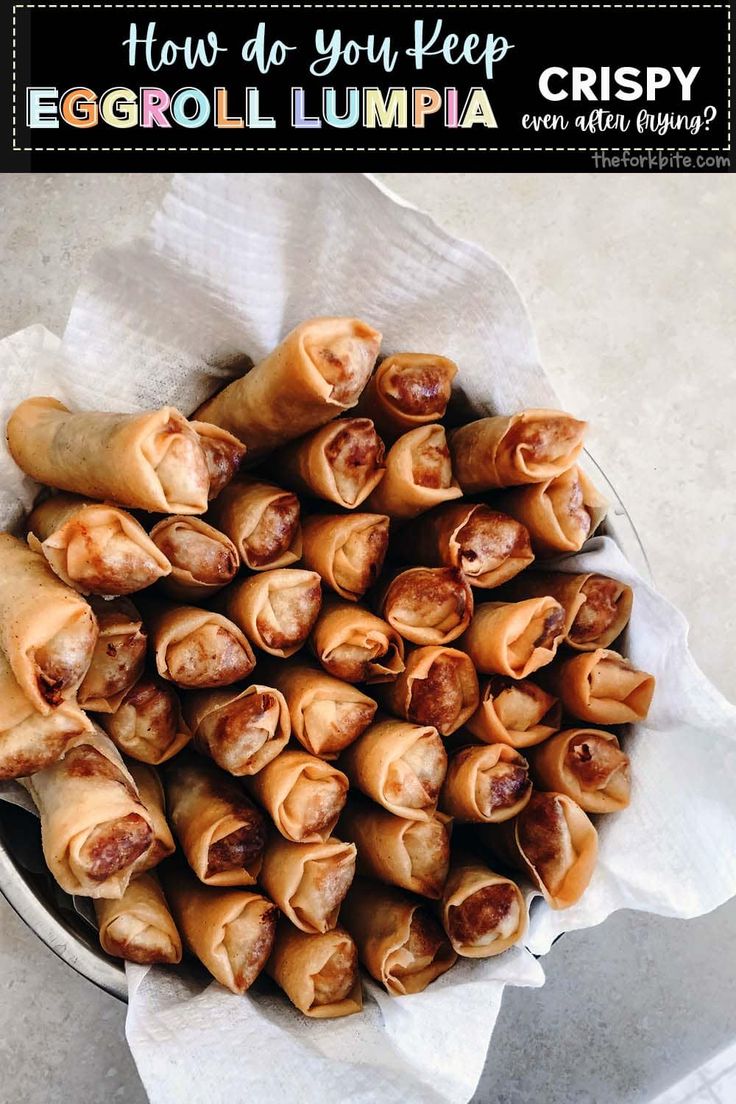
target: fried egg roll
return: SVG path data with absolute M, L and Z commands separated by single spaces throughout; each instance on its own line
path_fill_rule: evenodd
M 450 755 L 446 777 L 440 795 L 440 806 L 443 812 L 460 822 L 481 823 L 500 823 L 517 815 L 529 801 L 532 791 L 528 762 L 519 752 L 505 744 L 483 745 L 462 747 Z
M 540 743 L 558 731 L 561 725 L 562 708 L 558 699 L 527 679 L 516 680 L 508 677 L 494 675 L 480 682 L 480 703 L 476 711 L 466 722 L 466 727 L 478 739 L 488 744 L 500 742 L 515 748 L 526 748 Z
M 324 842 L 332 833 L 347 798 L 348 778 L 335 767 L 301 750 L 286 750 L 257 773 L 245 780 L 249 792 L 269 814 L 275 826 L 284 838 L 295 843 L 311 843 Z
M 612 733 L 604 730 L 588 728 L 573 728 L 560 732 L 534 751 L 531 759 L 533 775 L 541 788 L 565 794 L 572 799 L 587 813 L 598 814 L 620 811 L 630 803 L 630 766 L 628 756 L 621 750 L 617 737 Z
M 340 419 L 310 433 L 282 449 L 272 459 L 273 470 L 281 481 L 300 493 L 308 494 L 348 509 L 354 509 L 364 501 L 384 476 L 384 446 L 370 420 L 363 418 Z
M 396 816 L 370 802 L 354 798 L 348 802 L 339 823 L 338 830 L 342 837 L 357 845 L 357 873 L 433 899 L 440 898 L 447 875 L 450 857 L 450 834 L 449 819 L 438 815 L 426 820 L 412 820 Z
M 235 582 L 224 592 L 219 601 L 227 614 L 242 630 L 252 644 L 273 656 L 287 658 L 299 650 L 307 640 L 320 611 L 322 600 L 320 580 L 316 572 L 292 568 L 282 568 L 260 573 Z
M 255 657 L 249 643 L 238 624 L 219 613 L 192 606 L 157 604 L 147 611 L 146 620 L 157 670 L 161 677 L 187 689 L 198 689 L 229 685 L 247 677 L 255 667 Z
M 384 514 L 396 519 L 411 519 L 439 504 L 460 497 L 462 492 L 454 476 L 444 428 L 438 425 L 428 425 L 406 432 L 390 447 L 385 460 L 385 475 L 369 497 L 368 507 L 372 512 Z
M 300 505 L 296 495 L 267 482 L 252 478 L 240 477 L 226 488 L 211 507 L 210 517 L 233 542 L 244 565 L 253 572 L 286 567 L 302 557 L 302 539 L 300 523 Z
M 295 661 L 287 663 L 276 662 L 266 667 L 267 677 L 283 694 L 289 710 L 292 734 L 307 751 L 321 758 L 333 759 L 346 747 L 356 740 L 373 720 L 377 706 L 375 701 L 350 684 L 330 675 L 318 668 Z
M 447 754 L 436 729 L 393 719 L 384 719 L 370 726 L 341 756 L 339 763 L 353 786 L 391 813 L 412 820 L 430 820 L 436 811 L 438 795 L 447 770 Z
M 191 740 L 191 733 L 182 719 L 179 699 L 172 685 L 152 674 L 144 673 L 124 697 L 114 713 L 98 714 L 98 721 L 117 747 L 126 754 L 137 760 L 155 765 L 163 763 L 179 752 Z
M 336 926 L 340 905 L 354 878 L 356 858 L 355 845 L 331 837 L 323 842 L 304 844 L 290 842 L 275 833 L 270 838 L 266 848 L 259 883 L 287 919 L 302 931 L 312 933 L 326 932 Z
M 159 521 L 150 532 L 151 539 L 171 564 L 171 573 L 161 581 L 160 588 L 168 597 L 183 602 L 205 602 L 209 596 L 231 582 L 238 570 L 239 560 L 237 551 L 231 540 L 223 533 L 196 517 L 172 516 Z
M 142 965 L 180 963 L 182 955 L 181 940 L 158 880 L 153 874 L 143 873 L 132 879 L 122 897 L 116 900 L 97 899 L 94 903 L 99 929 L 100 946 L 109 955 Z
M 442 923 L 455 952 L 463 958 L 484 958 L 498 955 L 519 941 L 525 933 L 528 918 L 524 897 L 518 886 L 510 879 L 496 873 L 483 863 L 469 854 L 454 854 L 439 909 Z
M 134 865 L 133 876 L 152 869 L 175 852 L 175 843 L 166 817 L 165 796 L 162 783 L 158 773 L 154 767 L 136 760 L 128 759 L 125 764 L 138 790 L 140 800 L 149 814 L 153 833 L 151 843 L 147 851 L 140 856 Z
M 551 597 L 542 597 L 514 603 L 493 602 L 483 603 L 476 607 L 471 623 L 458 645 L 469 654 L 477 670 L 482 673 L 506 675 L 519 680 L 552 661 L 564 636 L 565 614 L 562 606 Z
M 470 625 L 473 614 L 473 597 L 471 589 L 462 572 L 456 568 L 437 568 L 415 567 L 398 573 L 388 580 L 379 590 L 375 600 L 377 612 L 405 639 L 419 645 L 445 645 L 458 638 Z
M 383 706 L 393 714 L 413 723 L 432 726 L 443 736 L 448 736 L 462 726 L 475 711 L 479 703 L 479 691 L 477 675 L 469 656 L 458 650 L 442 646 L 428 646 L 412 649 L 407 656 L 405 669 L 395 681 L 379 688 L 378 693 Z
M 457 373 L 457 366 L 452 360 L 435 354 L 413 353 L 397 353 L 383 359 L 371 377 L 361 396 L 358 408 L 360 414 L 373 420 L 379 433 L 388 440 L 417 427 L 440 420 L 445 414 L 451 393 L 451 384 Z
M 192 745 L 198 752 L 209 757 L 224 770 L 235 776 L 251 775 L 259 771 L 283 750 L 289 739 L 291 727 L 288 709 L 282 694 L 273 687 L 256 683 L 241 689 L 234 687 L 191 692 L 182 697 L 182 710 L 185 721 L 192 734 Z
M 609 725 L 632 723 L 643 720 L 647 715 L 655 689 L 655 677 L 637 669 L 630 661 L 614 651 L 599 648 L 594 651 L 582 653 L 562 660 L 551 668 L 546 678 L 551 690 L 559 696 L 565 710 L 574 717 L 596 724 Z
M 366 590 L 375 583 L 381 573 L 388 545 L 389 531 L 389 518 L 383 515 L 356 513 L 347 515 L 313 515 L 302 522 L 303 558 L 305 565 L 319 574 L 323 582 L 345 600 L 356 601 L 363 597 Z
M 123 598 L 106 601 L 100 598 L 93 598 L 90 603 L 97 620 L 99 631 L 90 665 L 77 693 L 78 704 L 84 709 L 102 713 L 112 713 L 116 711 L 129 691 L 135 684 L 142 673 L 146 654 L 147 638 L 140 615 L 132 603 Z
M 573 467 L 553 478 L 534 485 L 506 492 L 497 499 L 499 507 L 522 523 L 529 533 L 533 549 L 538 557 L 547 558 L 567 552 L 579 551 L 585 542 L 596 530 L 606 515 L 607 503 L 581 468 Z
M 246 447 L 237 437 L 220 427 L 210 423 L 190 420 L 190 426 L 197 434 L 204 457 L 209 479 L 208 500 L 212 500 L 218 497 L 224 488 L 236 474 L 246 454 Z
M 346 1016 L 362 1010 L 362 988 L 359 974 L 357 949 L 350 935 L 342 928 L 316 934 L 302 932 L 283 918 L 279 923 L 273 951 L 266 967 L 266 972 L 284 992 L 297 1009 L 310 1018 L 328 1019 Z
M 550 595 L 560 602 L 566 613 L 566 627 L 565 644 L 579 651 L 590 651 L 599 648 L 608 648 L 623 631 L 629 620 L 633 602 L 633 591 L 628 585 L 600 574 L 569 574 L 561 572 L 530 572 L 513 582 L 509 589 L 515 598 L 542 595 Z
M 344 681 L 373 683 L 392 681 L 404 668 L 404 642 L 393 627 L 361 606 L 334 598 L 326 598 L 311 637 L 311 647 L 320 663 L 328 673 Z

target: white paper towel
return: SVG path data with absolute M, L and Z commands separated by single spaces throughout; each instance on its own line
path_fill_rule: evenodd
M 257 360 L 301 319 L 317 314 L 357 314 L 384 331 L 384 351 L 415 348 L 437 351 L 458 360 L 464 400 L 478 412 L 555 404 L 555 396 L 539 364 L 531 326 L 514 285 L 501 267 L 476 246 L 458 241 L 359 175 L 198 175 L 177 176 L 146 240 L 99 254 L 78 293 L 60 350 L 40 326 L 0 342 L 0 412 L 4 416 L 22 396 L 47 392 L 80 407 L 138 410 L 171 401 L 188 413 L 249 358 Z M 241 1099 L 329 1104 L 345 1101 L 462 1102 L 471 1095 L 480 1074 L 505 984 L 538 985 L 544 980 L 540 965 L 525 948 L 515 948 L 497 959 L 461 964 L 419 996 L 393 999 L 368 983 L 365 1015 L 332 1022 L 305 1021 L 262 980 L 253 994 L 239 999 L 201 977 L 129 966 L 128 1038 L 152 1104 L 230 1104 Z M 526 947 L 543 954 L 559 932 L 598 923 L 618 907 L 639 908 L 677 917 L 708 912 L 736 892 L 736 712 L 705 679 L 687 651 L 685 621 L 636 574 L 610 540 L 594 539 L 582 554 L 559 563 L 561 570 L 604 570 L 631 583 L 636 591 L 628 654 L 659 679 L 652 713 L 627 739 L 634 779 L 631 807 L 620 815 L 599 819 L 601 862 L 581 904 L 559 914 L 536 899 Z M 4 454 L 0 458 L 2 522 L 12 525 L 33 489 Z

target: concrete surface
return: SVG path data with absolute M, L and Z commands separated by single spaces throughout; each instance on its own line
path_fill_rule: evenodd
M 381 174 L 388 186 L 434 215 L 448 230 L 481 243 L 509 268 L 528 304 L 545 364 L 566 407 L 592 421 L 592 448 L 632 515 L 645 544 L 658 586 L 690 617 L 694 655 L 730 699 L 736 699 L 736 577 L 733 572 L 736 387 L 733 359 L 736 315 L 733 295 L 735 186 L 729 176 Z M 481 1104 L 642 1104 L 736 1039 L 736 981 L 727 964 L 736 938 L 736 903 L 688 923 L 626 913 L 612 917 L 602 927 L 563 938 L 545 959 L 546 985 L 539 991 L 508 990 L 496 1030 L 493 1067 L 487 1067 L 476 1099 Z M 19 1104 L 47 1104 L 59 1100 L 143 1102 L 145 1097 L 124 1042 L 124 1009 L 61 964 L 0 902 L 0 964 L 5 984 L 0 1009 L 0 1061 L 5 1072 L 0 1098 Z M 142 231 L 168 184 L 166 174 L 6 175 L 0 178 L 0 315 L 4 334 L 38 320 L 61 332 L 80 272 L 93 251 Z

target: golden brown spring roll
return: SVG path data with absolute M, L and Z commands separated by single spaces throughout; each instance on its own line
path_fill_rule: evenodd
M 270 686 L 257 683 L 242 689 L 235 687 L 192 692 L 183 696 L 182 709 L 185 721 L 192 734 L 192 745 L 198 752 L 211 758 L 217 765 L 234 776 L 254 775 L 283 750 L 289 739 L 291 727 L 287 705 L 280 691 Z
M 392 626 L 362 607 L 334 598 L 326 598 L 311 636 L 311 647 L 318 660 L 328 673 L 347 682 L 363 682 L 372 683 L 392 681 L 404 669 L 404 642 Z
M 368 507 L 372 512 L 381 513 L 397 519 L 411 519 L 439 504 L 460 497 L 463 493 L 454 477 L 444 429 L 438 425 L 429 425 L 406 432 L 393 444 L 386 456 L 384 477 L 369 497 Z
M 562 793 L 573 799 L 585 812 L 599 814 L 619 811 L 629 805 L 630 791 L 630 766 L 628 756 L 621 750 L 617 737 L 612 733 L 604 730 L 588 728 L 574 728 L 560 732 L 532 753 L 531 761 L 534 778 L 542 789 Z
M 435 727 L 442 736 L 448 736 L 462 726 L 475 711 L 479 703 L 479 689 L 477 676 L 469 655 L 458 650 L 442 646 L 427 646 L 414 649 L 407 654 L 405 669 L 394 682 L 380 687 L 378 692 L 381 702 L 388 711 L 413 723 Z
M 296 495 L 267 482 L 251 478 L 240 477 L 226 488 L 211 507 L 210 517 L 233 542 L 244 565 L 252 571 L 286 567 L 298 560 L 302 553 L 302 540 L 300 524 L 300 506 Z
M 173 757 L 191 740 L 191 733 L 182 719 L 179 699 L 171 684 L 149 673 L 144 673 L 127 693 L 114 713 L 98 715 L 98 721 L 118 748 L 127 755 L 142 762 L 158 765 Z
M 232 541 L 223 533 L 196 517 L 172 516 L 159 521 L 150 532 L 151 539 L 171 564 L 171 573 L 161 581 L 160 588 L 169 598 L 184 602 L 205 602 L 208 596 L 215 593 L 232 581 L 239 567 L 238 553 Z
M 126 595 L 149 586 L 170 572 L 172 568 L 165 555 L 148 536 L 142 526 L 128 513 L 114 506 L 92 502 L 74 495 L 59 494 L 49 498 L 34 508 L 27 520 L 28 543 L 33 550 L 42 553 L 57 575 L 68 585 L 83 594 Z
M 182 949 L 180 937 L 158 880 L 153 874 L 143 873 L 132 879 L 120 900 L 97 899 L 94 903 L 99 929 L 100 945 L 107 954 L 142 965 L 157 964 L 176 964 L 181 961 Z
M 190 420 L 190 425 L 197 435 L 203 452 L 209 479 L 208 500 L 212 500 L 218 497 L 224 488 L 236 474 L 246 454 L 246 447 L 237 437 L 220 427 L 210 423 Z
M 448 818 L 435 816 L 427 820 L 411 820 L 396 816 L 372 803 L 353 798 L 349 801 L 340 819 L 338 830 L 340 835 L 357 846 L 357 870 L 360 875 L 368 876 L 430 898 L 437 899 L 441 896 L 448 870 L 450 855 L 450 830 Z
M 555 478 L 572 466 L 580 454 L 587 425 L 568 414 L 553 410 L 529 409 L 510 416 L 489 417 L 474 421 L 451 432 L 449 439 L 456 477 L 465 494 L 474 494 L 495 488 L 538 483 Z
M 519 941 L 525 933 L 528 918 L 524 897 L 518 886 L 510 879 L 496 873 L 485 864 L 468 854 L 458 853 L 453 858 L 439 908 L 442 923 L 455 952 L 462 957 L 483 958 L 498 955 Z
M 365 387 L 358 405 L 358 413 L 373 420 L 379 433 L 389 441 L 412 429 L 439 420 L 445 415 L 451 392 L 451 384 L 457 373 L 457 366 L 452 360 L 435 354 L 413 353 L 397 353 L 383 359 Z
M 381 334 L 362 321 L 353 318 L 333 317 L 306 320 L 290 332 L 271 354 L 200 407 L 196 417 L 219 425 L 233 433 L 247 445 L 249 460 L 324 424 L 355 405 L 370 375 L 380 347 Z
M 165 796 L 160 776 L 154 767 L 129 758 L 125 764 L 138 790 L 140 800 L 149 813 L 153 834 L 149 849 L 139 857 L 134 866 L 133 872 L 134 876 L 152 869 L 175 852 L 175 843 L 166 817 Z
M 287 996 L 297 1009 L 310 1018 L 327 1019 L 340 1017 L 362 1011 L 362 988 L 359 975 L 357 950 L 351 936 L 342 927 L 316 934 L 302 932 L 283 918 L 279 923 L 273 951 L 266 967 L 266 971 Z
M 278 830 L 285 839 L 295 843 L 311 843 L 324 842 L 331 835 L 347 798 L 348 778 L 335 767 L 301 750 L 286 750 L 255 775 L 245 780 L 248 790 L 258 803 L 266 809 Z
M 355 845 L 331 837 L 323 842 L 306 844 L 292 843 L 273 833 L 266 847 L 259 883 L 289 921 L 302 931 L 311 933 L 324 932 L 335 927 L 340 906 L 354 878 L 356 859 Z
M 565 710 L 574 717 L 596 724 L 609 725 L 632 723 L 643 720 L 647 715 L 655 689 L 655 678 L 651 674 L 637 669 L 630 661 L 613 651 L 601 648 L 563 659 L 545 674 L 545 683 L 561 700 Z
M 522 679 L 552 661 L 564 636 L 565 615 L 562 606 L 551 597 L 542 597 L 514 603 L 494 602 L 483 603 L 477 606 L 469 627 L 458 644 L 469 654 L 477 670 L 485 674 L 501 674 L 517 679 Z
M 351 784 L 384 808 L 398 816 L 413 820 L 429 820 L 436 811 L 438 797 L 447 769 L 447 754 L 436 729 L 393 719 L 384 719 L 372 725 L 341 755 L 340 764 Z
M 269 680 L 283 693 L 290 713 L 292 734 L 307 751 L 321 758 L 332 759 L 359 737 L 373 720 L 377 706 L 375 701 L 347 682 L 337 679 L 318 668 L 299 662 L 294 661 L 287 663 L 275 662 L 265 668 Z
M 78 704 L 85 709 L 102 713 L 113 713 L 118 709 L 128 691 L 135 685 L 143 670 L 146 652 L 147 638 L 139 613 L 131 602 L 123 598 L 106 601 L 100 598 L 93 598 L 90 602 L 98 623 L 99 632 L 89 668 L 79 688 L 77 696 Z
M 394 995 L 405 995 L 420 992 L 455 964 L 457 957 L 440 925 L 423 903 L 399 889 L 357 877 L 341 909 L 341 920 L 355 941 L 361 962 L 371 976 Z
M 177 865 L 164 873 L 164 886 L 178 928 L 189 951 L 194 954 L 218 982 L 234 993 L 241 995 L 247 991 L 263 969 L 273 947 L 278 911 L 271 901 L 258 892 L 228 888 L 214 888 L 202 885 L 182 865 Z
M 467 729 L 478 739 L 489 744 L 501 742 L 516 748 L 526 748 L 540 743 L 558 731 L 561 725 L 562 709 L 559 700 L 529 680 L 524 679 L 516 680 L 502 676 L 491 676 L 480 683 L 480 703 L 477 710 L 466 722 Z
M 320 580 L 316 572 L 291 568 L 283 568 L 260 573 L 234 583 L 221 596 L 219 603 L 226 613 L 242 630 L 251 643 L 271 655 L 281 658 L 286 658 L 296 653 L 306 641 L 317 619 L 322 603 Z
M 40 815 L 43 853 L 51 874 L 65 892 L 82 896 L 120 898 L 126 889 L 138 858 L 149 850 L 153 835 L 150 815 L 140 800 L 133 780 L 112 742 L 100 730 L 84 734 L 84 741 L 68 749 L 61 760 L 21 781 L 34 800 Z
M 209 478 L 205 457 L 197 435 L 183 416 L 173 407 L 142 413 L 124 414 L 95 412 L 73 413 L 52 397 L 28 398 L 16 408 L 8 422 L 7 437 L 11 455 L 22 470 L 36 480 L 49 486 L 99 500 L 113 501 L 121 506 L 163 513 L 199 514 L 206 510 Z
M 299 492 L 311 495 L 348 509 L 354 509 L 364 501 L 384 477 L 384 446 L 369 419 L 352 418 L 341 419 L 314 431 L 282 449 L 272 458 L 273 469 L 280 481 Z
M 606 648 L 621 634 L 628 623 L 633 602 L 633 591 L 628 585 L 600 574 L 568 574 L 561 572 L 530 572 L 513 582 L 508 589 L 514 598 L 549 595 L 561 603 L 566 612 L 566 633 L 564 643 L 579 651 L 592 651 L 599 647 Z
M 45 715 L 63 701 L 74 696 L 90 665 L 98 633 L 97 623 L 90 607 L 79 594 L 60 580 L 40 554 L 31 550 L 26 543 L 6 533 L 0 533 L 0 646 L 22 692 L 37 711 Z
M 529 533 L 533 549 L 538 557 L 547 558 L 567 552 L 579 551 L 587 539 L 592 536 L 606 514 L 607 504 L 585 473 L 579 467 L 573 467 L 542 483 L 506 492 L 497 499 L 499 507 L 522 523 Z
M 499 858 L 509 865 L 526 873 L 540 890 L 552 909 L 564 909 L 577 902 L 589 884 L 597 861 L 598 840 L 595 828 L 583 810 L 570 798 L 562 794 L 534 791 L 528 804 L 517 817 L 502 824 L 483 827 L 479 831 L 481 838 Z
M 169 764 L 163 773 L 169 818 L 187 861 L 199 880 L 209 886 L 250 886 L 258 880 L 266 839 L 266 823 L 263 814 L 247 797 L 239 783 L 208 761 L 197 756 L 187 755 Z
M 229 685 L 248 676 L 255 666 L 255 658 L 251 647 L 238 624 L 219 613 L 192 606 L 157 604 L 146 611 L 146 621 L 157 669 L 160 676 L 183 688 L 198 689 Z
M 375 599 L 377 612 L 405 639 L 419 645 L 445 645 L 458 638 L 469 626 L 473 613 L 473 598 L 472 591 L 462 571 L 456 568 L 436 568 L 414 567 L 398 573 L 379 589 Z
M 462 747 L 450 754 L 447 773 L 439 798 L 441 811 L 460 822 L 481 823 L 500 823 L 517 815 L 529 801 L 532 791 L 528 762 L 519 752 L 505 744 L 482 745 Z
M 306 566 L 319 574 L 325 584 L 343 598 L 352 601 L 362 598 L 366 590 L 373 585 L 381 573 L 388 545 L 389 519 L 382 515 L 360 513 L 345 515 L 313 515 L 302 522 L 303 548 L 303 559 Z

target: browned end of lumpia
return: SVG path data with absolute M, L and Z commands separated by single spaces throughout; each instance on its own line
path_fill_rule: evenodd
M 68 693 L 71 688 L 80 683 L 90 664 L 98 632 L 95 619 L 91 617 L 84 622 L 78 621 L 72 625 L 63 627 L 43 645 L 35 649 L 33 656 L 37 670 L 37 682 L 39 691 L 48 705 L 57 706 Z
M 499 570 L 507 561 L 514 560 L 530 563 L 533 559 L 529 535 L 524 526 L 514 519 L 481 505 L 471 515 L 456 535 L 460 560 L 459 565 L 472 583 Z
M 261 568 L 273 564 L 286 554 L 292 546 L 299 527 L 300 517 L 300 506 L 297 497 L 290 492 L 283 492 L 266 505 L 253 530 L 244 538 L 242 544 L 247 548 L 249 564 L 254 568 Z
M 261 855 L 265 846 L 266 830 L 264 817 L 257 808 L 249 804 L 233 806 L 232 815 L 243 821 L 243 826 L 209 846 L 206 878 L 229 871 L 245 869 Z
M 579 645 L 592 643 L 598 640 L 608 632 L 619 618 L 619 603 L 623 589 L 619 581 L 603 576 L 591 574 L 581 586 L 581 592 L 585 597 L 585 601 L 576 615 L 568 634 L 570 641 Z
M 336 487 L 343 501 L 348 505 L 357 504 L 361 494 L 368 483 L 383 465 L 384 455 L 383 443 L 376 433 L 372 422 L 367 419 L 351 419 L 344 429 L 337 433 L 326 446 L 325 455 L 332 472 Z
M 411 684 L 410 699 L 407 711 L 407 718 L 415 723 L 433 725 L 441 734 L 449 734 L 456 728 L 462 715 L 467 716 L 468 701 L 473 698 L 477 704 L 477 683 L 473 676 L 472 668 L 469 674 L 472 685 L 468 689 L 468 657 L 448 651 L 438 654 L 427 671 L 426 677 L 415 679 Z
M 454 946 L 462 945 L 467 948 L 479 949 L 496 941 L 505 940 L 518 930 L 522 919 L 522 906 L 516 886 L 510 882 L 504 881 L 482 887 L 467 897 L 459 905 L 451 905 L 448 911 L 448 933 Z

